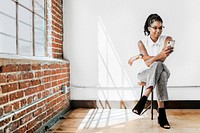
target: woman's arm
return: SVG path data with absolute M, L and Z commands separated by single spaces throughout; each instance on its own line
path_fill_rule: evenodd
M 143 55 L 141 54 L 131 57 L 128 61 L 128 64 L 132 66 L 133 62 L 139 59 L 142 59 Z
M 171 37 L 167 37 L 165 41 L 164 47 L 162 51 L 158 55 L 154 56 L 149 56 L 145 47 L 144 46 L 144 45 L 141 40 L 140 42 L 139 40 L 138 45 L 139 49 L 141 54 L 143 54 L 143 60 L 144 60 L 146 65 L 149 66 L 155 61 L 159 61 L 157 60 L 164 62 L 167 57 L 168 57 L 171 52 L 173 52 L 173 48 L 171 46 L 167 46 L 167 42 L 173 39 Z

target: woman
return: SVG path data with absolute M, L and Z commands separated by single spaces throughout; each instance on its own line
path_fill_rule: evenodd
M 152 14 L 150 15 L 149 15 L 145 23 L 144 28 L 145 37 L 143 39 L 138 42 L 138 45 L 140 53 L 137 57 L 137 60 L 139 57 L 144 60 L 147 67 L 146 69 L 140 72 L 139 71 L 138 77 L 142 82 L 146 82 L 146 89 L 145 93 L 135 106 L 132 111 L 137 114 L 140 115 L 142 111 L 143 110 L 148 97 L 154 88 L 156 89 L 157 96 L 158 110 L 158 122 L 160 126 L 166 129 L 170 129 L 170 126 L 166 116 L 164 101 L 168 100 L 167 86 L 167 82 L 170 75 L 170 73 L 164 62 L 169 55 L 173 52 L 173 47 L 169 46 L 168 42 L 172 41 L 172 37 L 168 36 L 161 35 L 162 31 L 164 27 L 163 25 L 163 21 L 159 15 L 157 14 Z M 136 58 L 132 57 L 129 61 L 129 63 L 131 66 L 133 62 Z

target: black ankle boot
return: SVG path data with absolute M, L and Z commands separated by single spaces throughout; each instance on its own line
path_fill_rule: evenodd
M 158 111 L 159 114 L 158 119 L 158 125 L 159 123 L 161 127 L 166 129 L 170 129 L 170 126 L 166 116 L 165 108 L 159 108 Z
M 137 114 L 140 115 L 145 106 L 146 100 L 147 102 L 147 97 L 145 96 L 141 97 L 140 99 L 136 105 L 132 110 L 132 112 Z

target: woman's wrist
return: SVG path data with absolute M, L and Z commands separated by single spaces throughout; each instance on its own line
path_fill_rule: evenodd
M 139 54 L 138 56 L 140 60 L 141 59 L 143 58 L 143 54 Z

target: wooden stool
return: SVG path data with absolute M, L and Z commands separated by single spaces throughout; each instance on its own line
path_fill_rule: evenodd
M 150 107 L 151 109 L 151 120 L 153 120 L 153 90 L 151 93 L 151 104 L 146 108 L 144 112 L 142 112 L 142 114 L 146 112 Z M 143 90 L 146 85 L 146 82 L 138 82 L 138 85 L 142 87 L 141 90 L 141 94 L 140 99 L 143 95 Z

